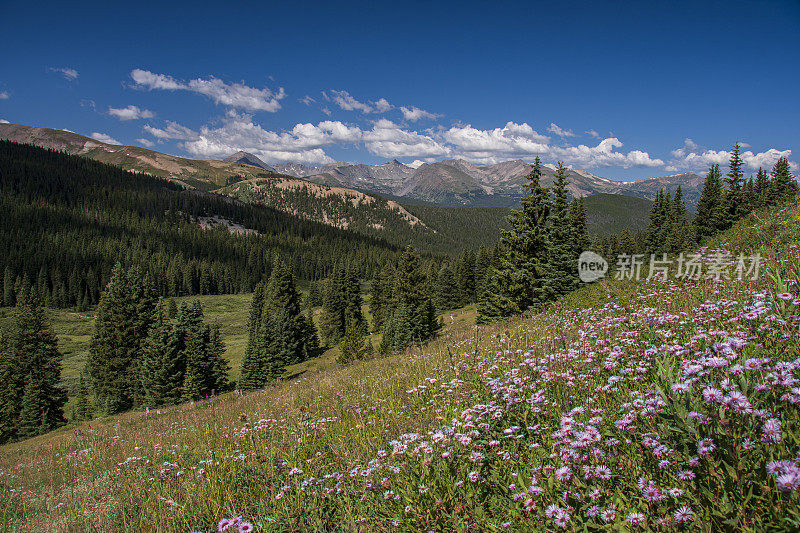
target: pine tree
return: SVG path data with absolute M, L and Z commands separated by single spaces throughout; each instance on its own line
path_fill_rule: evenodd
M 772 203 L 776 204 L 782 200 L 796 195 L 798 191 L 798 182 L 792 174 L 787 157 L 781 157 L 775 164 L 771 172 L 772 178 L 772 184 L 770 194 L 770 198 Z
M 521 313 L 534 303 L 545 302 L 548 298 L 544 278 L 548 259 L 547 230 L 546 226 L 550 209 L 547 190 L 540 185 L 541 174 L 541 160 L 537 157 L 527 178 L 526 189 L 527 194 L 522 200 L 522 209 L 513 210 L 507 219 L 510 229 L 503 232 L 501 243 L 503 251 L 497 265 L 491 266 L 485 274 L 478 303 L 479 321 L 484 322 Z M 565 169 L 559 172 L 564 195 L 563 201 L 564 211 L 563 230 L 565 237 L 569 231 L 566 210 Z
M 458 293 L 458 299 L 455 306 L 451 302 L 447 309 L 462 305 L 466 305 L 475 301 L 476 293 L 475 265 L 476 261 L 475 253 L 471 250 L 466 250 L 459 258 L 454 276 L 457 275 Z M 438 287 L 439 284 L 439 276 L 442 271 L 438 271 L 436 277 Z M 446 307 L 438 307 L 443 310 Z
M 426 292 L 427 277 L 422 269 L 419 253 L 409 245 L 402 256 L 396 272 L 393 294 L 393 308 L 402 309 L 407 320 L 408 336 L 412 342 L 422 342 L 429 339 L 435 335 L 439 328 L 434 307 L 431 298 Z M 400 337 L 405 338 L 405 331 L 400 331 Z M 406 328 L 406 323 L 400 325 Z
M 243 390 L 252 390 L 259 388 L 256 379 L 261 365 L 259 359 L 259 354 L 257 348 L 257 344 L 261 338 L 260 330 L 264 305 L 265 291 L 264 282 L 259 282 L 256 286 L 253 293 L 247 327 L 248 331 L 248 340 L 242 361 L 240 371 L 240 379 L 237 387 Z
M 220 324 L 214 324 L 210 326 L 208 339 L 207 352 L 208 365 L 210 372 L 206 384 L 206 389 L 210 390 L 211 394 L 218 394 L 229 390 L 230 384 L 228 377 L 230 370 L 229 364 L 224 356 L 225 352 L 225 347 L 222 336 Z
M 434 302 L 437 309 L 442 310 L 447 310 L 459 307 L 462 301 L 462 296 L 461 289 L 455 280 L 455 275 L 448 262 L 444 262 L 439 271 L 437 277 L 434 294 Z
M 153 316 L 153 311 L 156 304 L 152 289 L 146 277 L 135 267 L 126 272 L 118 263 L 114 268 L 109 282 L 98 306 L 94 332 L 91 343 L 87 365 L 99 407 L 105 413 L 118 413 L 134 407 L 141 399 L 141 382 L 139 378 L 139 365 L 143 347 Z
M 320 317 L 320 331 L 324 339 L 329 343 L 337 343 L 342 334 L 346 326 L 346 316 L 348 305 L 346 298 L 346 294 L 347 274 L 342 266 L 337 265 L 331 277 L 327 280 L 323 295 L 323 304 L 322 313 Z
M 13 274 L 9 266 L 6 266 L 4 271 L 3 292 L 3 305 L 7 307 L 11 307 L 15 305 L 15 287 Z
M 359 275 L 355 268 L 351 268 L 346 271 L 343 288 L 343 299 L 345 303 L 344 323 L 348 326 L 350 322 L 355 322 L 357 326 L 366 332 L 366 322 L 363 315 L 362 308 L 363 301 L 361 295 L 361 283 Z M 344 334 L 344 329 L 340 334 Z
M 378 276 L 371 282 L 371 288 L 369 308 L 372 316 L 372 331 L 382 331 L 385 317 L 391 305 L 394 273 L 394 266 L 388 262 L 381 270 Z
M 35 292 L 31 290 L 27 294 L 19 293 L 17 304 L 17 314 L 10 344 L 4 355 L 2 374 L 3 382 L 0 391 L 0 442 L 6 442 L 19 437 L 26 438 L 47 432 L 66 423 L 63 408 L 67 400 L 66 392 L 59 386 L 62 356 L 57 349 L 57 339 Z
M 82 421 L 91 420 L 93 417 L 93 408 L 86 380 L 83 373 L 81 373 L 77 390 L 76 402 L 74 407 L 73 420 L 78 422 Z
M 636 241 L 627 227 L 621 233 L 620 237 L 616 245 L 612 245 L 611 247 L 613 251 L 609 254 L 609 257 L 618 255 L 616 253 L 629 254 L 635 254 L 638 250 Z
M 348 324 L 344 335 L 339 344 L 339 354 L 337 358 L 337 362 L 344 364 L 360 359 L 365 355 L 366 351 L 365 339 L 362 326 L 352 319 Z
M 186 360 L 182 348 L 182 340 L 169 316 L 169 306 L 160 299 L 154 312 L 154 319 L 143 347 L 143 354 L 140 372 L 143 392 L 143 405 L 150 407 L 177 403 L 180 399 L 186 368 Z
M 756 197 L 755 208 L 761 208 L 767 205 L 770 201 L 770 191 L 771 185 L 769 177 L 766 171 L 759 167 L 757 174 L 755 185 L 755 195 Z
M 718 164 L 714 164 L 710 168 L 706 176 L 703 189 L 697 207 L 697 214 L 693 222 L 698 239 L 702 239 L 713 235 L 721 228 L 721 205 L 723 196 L 723 192 L 721 180 L 721 171 Z
M 591 242 L 588 233 L 588 218 L 586 209 L 583 198 L 576 198 L 570 204 L 570 213 L 569 213 L 571 229 L 571 240 L 573 247 L 573 252 L 576 258 L 584 251 L 589 249 Z
M 207 339 L 204 336 L 204 328 L 199 328 L 195 329 L 190 329 L 186 332 L 184 353 L 186 368 L 185 374 L 181 390 L 183 401 L 190 401 L 202 399 L 209 391 L 206 386 L 211 373 L 211 369 L 206 356 Z
M 300 362 L 310 355 L 313 344 L 311 334 L 313 330 L 301 313 L 300 296 L 296 289 L 293 276 L 282 262 L 276 262 L 263 294 L 263 307 L 260 312 L 251 308 L 251 317 L 260 316 L 260 325 L 252 328 L 248 342 L 249 353 L 246 353 L 247 359 L 243 360 L 239 387 L 244 390 L 251 390 L 261 388 L 271 380 L 278 378 L 286 366 Z M 254 305 L 258 302 L 254 296 Z
M 732 150 L 729 163 L 729 171 L 726 176 L 725 182 L 727 189 L 723 197 L 721 216 L 721 229 L 726 229 L 730 227 L 745 214 L 746 208 L 743 187 L 743 179 L 744 175 L 743 170 L 744 163 L 740 154 L 740 145 L 737 143 Z
M 577 259 L 571 239 L 572 231 L 570 223 L 567 198 L 566 177 L 567 168 L 563 166 L 563 162 L 559 162 L 556 171 L 553 193 L 554 198 L 551 212 L 548 239 L 549 246 L 544 287 L 547 299 L 554 299 L 578 287 L 577 268 Z

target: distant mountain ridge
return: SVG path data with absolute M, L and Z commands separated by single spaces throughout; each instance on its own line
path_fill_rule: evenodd
M 530 172 L 531 164 L 519 159 L 480 166 L 461 159 L 450 159 L 432 163 L 426 163 L 414 169 L 395 160 L 378 165 L 335 163 L 318 166 L 308 166 L 295 163 L 272 165 L 277 172 L 332 186 L 348 187 L 405 198 L 446 205 L 487 206 L 516 206 L 524 193 L 525 178 Z M 704 178 L 696 173 L 690 172 L 631 181 L 616 181 L 601 177 L 584 170 L 568 169 L 569 190 L 574 197 L 583 197 L 598 194 L 617 194 L 653 200 L 661 187 L 673 194 L 680 184 L 687 205 L 693 209 L 699 199 Z M 547 164 L 543 169 L 542 185 L 551 186 L 554 182 L 555 169 Z
M 400 201 L 421 202 L 455 206 L 487 206 L 516 207 L 524 193 L 525 176 L 530 172 L 531 163 L 518 159 L 488 165 L 476 165 L 462 159 L 449 159 L 432 163 L 426 163 L 414 168 L 395 160 L 375 165 L 340 162 L 316 166 L 291 163 L 269 165 L 253 154 L 241 150 L 222 160 L 197 160 L 178 157 L 139 147 L 112 145 L 67 131 L 12 124 L 0 124 L 0 138 L 85 156 L 132 170 L 164 177 L 204 190 L 215 190 L 238 182 L 268 177 L 296 178 L 322 185 L 385 195 Z M 652 200 L 662 187 L 673 194 L 680 184 L 689 210 L 693 210 L 699 198 L 704 180 L 698 174 L 691 172 L 631 181 L 613 181 L 584 170 L 568 169 L 568 188 L 573 196 L 580 197 L 602 194 L 617 194 Z M 553 184 L 555 171 L 552 165 L 544 165 L 542 182 L 546 187 Z

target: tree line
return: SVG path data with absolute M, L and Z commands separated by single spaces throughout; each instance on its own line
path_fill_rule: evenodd
M 788 158 L 782 157 L 776 162 L 769 173 L 762 168 L 758 169 L 756 176 L 745 180 L 740 147 L 737 143 L 732 149 L 727 173 L 723 174 L 719 164 L 711 165 L 706 175 L 696 214 L 693 219 L 689 220 L 680 185 L 673 196 L 663 190 L 659 191 L 651 210 L 649 227 L 641 234 L 633 234 L 626 229 L 617 235 L 598 237 L 593 244 L 593 249 L 608 259 L 622 254 L 676 253 L 703 243 L 718 233 L 728 229 L 739 220 L 754 210 L 777 205 L 788 198 L 794 197 L 798 192 L 798 184 L 791 170 Z
M 77 307 L 80 311 L 97 304 L 117 262 L 127 267 L 138 265 L 149 277 L 159 297 L 250 292 L 279 256 L 299 278 L 310 280 L 328 278 L 336 262 L 344 259 L 358 266 L 361 277 L 372 277 L 386 261 L 395 260 L 403 251 L 383 240 L 300 219 L 267 207 L 250 205 L 223 196 L 190 190 L 164 179 L 131 172 L 81 157 L 0 140 L 0 274 L 0 305 L 14 306 L 16 295 L 35 288 L 41 303 L 49 307 Z M 234 234 L 225 228 L 203 229 L 197 220 L 215 215 L 258 232 L 254 234 Z

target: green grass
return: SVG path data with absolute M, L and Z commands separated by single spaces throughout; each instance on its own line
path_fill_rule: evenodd
M 330 364 L 241 397 L 232 393 L 214 400 L 166 408 L 149 414 L 134 412 L 81 424 L 79 437 L 68 427 L 30 440 L 0 447 L 0 525 L 12 531 L 213 531 L 222 518 L 242 516 L 260 531 L 556 531 L 558 518 L 566 516 L 565 531 L 795 531 L 800 528 L 799 491 L 780 491 L 765 466 L 772 460 L 795 461 L 800 451 L 800 413 L 786 386 L 755 390 L 775 370 L 799 379 L 800 337 L 794 304 L 781 304 L 774 295 L 789 289 L 797 298 L 800 273 L 800 207 L 797 203 L 746 219 L 712 244 L 737 252 L 759 252 L 770 260 L 760 280 L 642 282 L 605 280 L 584 287 L 539 312 L 488 326 L 473 326 L 474 308 L 456 312 L 446 330 L 430 344 L 344 366 Z M 763 439 L 766 419 L 750 413 L 740 414 L 704 399 L 701 391 L 708 386 L 744 392 L 753 407 L 782 424 L 782 439 L 771 444 Z M 691 365 L 719 353 L 725 354 L 725 369 L 709 358 L 695 385 L 688 378 Z M 734 364 L 769 359 L 767 370 L 734 370 Z M 655 494 L 673 493 L 658 500 L 648 499 L 638 480 L 655 483 Z M 691 509 L 692 522 L 681 525 L 673 517 L 684 506 Z M 603 511 L 617 510 L 607 522 L 592 514 L 595 502 Z M 601 466 L 609 467 L 609 480 L 588 473 Z M 640 512 L 645 522 L 634 525 L 625 517 Z M 750 307 L 764 309 L 763 317 L 747 318 Z M 672 386 L 689 380 L 688 393 L 677 392 Z M 724 342 L 730 338 L 746 339 L 743 347 Z M 697 474 L 693 480 L 679 477 L 685 469 Z M 700 452 L 709 438 L 715 449 Z M 696 422 L 690 412 L 697 412 L 707 420 Z

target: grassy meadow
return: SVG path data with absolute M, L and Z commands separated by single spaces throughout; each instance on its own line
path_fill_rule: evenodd
M 231 393 L 215 399 L 146 413 L 134 412 L 96 420 L 0 448 L 0 528 L 11 531 L 218 531 L 369 531 L 800 531 L 800 412 L 800 337 L 797 333 L 800 298 L 800 208 L 796 202 L 781 209 L 751 215 L 702 251 L 710 263 L 719 251 L 761 254 L 765 259 L 758 279 L 598 281 L 535 313 L 496 325 L 474 326 L 474 309 L 445 314 L 446 331 L 426 345 L 345 366 L 333 364 L 330 352 L 267 389 L 242 396 Z M 220 321 L 234 367 L 244 349 L 243 324 L 249 297 L 201 297 L 206 316 Z M 58 312 L 55 318 L 67 373 L 78 371 L 91 321 Z

